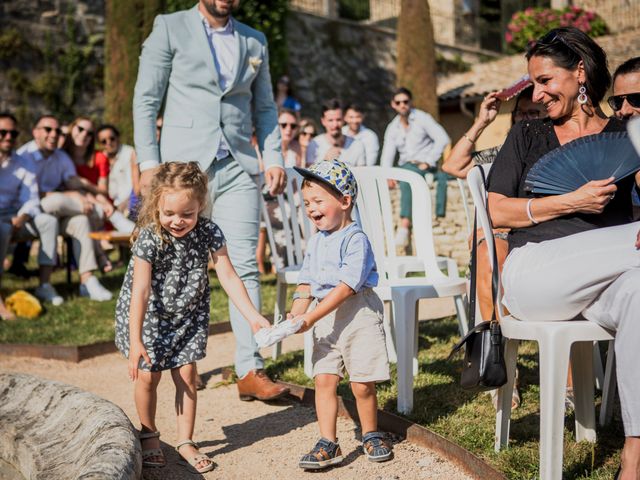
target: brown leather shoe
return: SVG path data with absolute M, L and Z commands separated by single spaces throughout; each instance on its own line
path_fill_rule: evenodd
M 262 369 L 251 371 L 242 378 L 237 379 L 238 392 L 240 400 L 249 401 L 256 399 L 263 401 L 275 400 L 289 394 L 289 389 L 277 384 L 270 379 Z

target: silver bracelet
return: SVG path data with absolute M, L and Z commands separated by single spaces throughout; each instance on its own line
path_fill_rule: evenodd
M 530 198 L 527 203 L 526 210 L 527 215 L 530 221 L 535 225 L 539 224 L 539 222 L 535 220 L 532 214 L 531 209 L 531 204 L 534 199 L 535 198 Z

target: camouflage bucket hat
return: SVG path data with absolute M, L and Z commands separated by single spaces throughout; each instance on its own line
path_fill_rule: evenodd
M 293 168 L 304 177 L 310 179 L 316 180 L 329 186 L 341 195 L 350 195 L 354 201 L 358 192 L 357 182 L 352 172 L 346 164 L 337 159 L 332 160 L 324 160 L 314 164 L 307 169 L 296 167 Z

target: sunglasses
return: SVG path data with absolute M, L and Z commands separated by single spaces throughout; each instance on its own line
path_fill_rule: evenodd
M 301 135 L 310 136 L 314 136 L 315 134 L 315 132 L 307 131 L 303 131 L 298 135 L 303 136 Z
M 626 99 L 630 106 L 634 108 L 640 108 L 640 93 L 631 93 L 629 94 L 613 96 L 610 96 L 607 101 L 612 110 L 617 111 L 621 110 L 625 99 Z
M 284 129 L 284 128 L 289 127 L 292 129 L 293 129 L 297 128 L 298 124 L 296 123 L 290 123 L 282 122 L 284 123 L 279 123 L 280 127 Z
M 55 135 L 62 135 L 63 133 L 60 127 L 56 128 L 55 128 L 47 126 L 41 126 L 43 127 L 39 127 L 39 129 L 44 130 L 46 133 L 47 134 L 54 132 L 57 134 Z
M 574 54 L 580 57 L 579 53 L 561 36 L 559 32 L 552 30 L 537 40 L 530 42 L 527 48 L 529 52 L 531 50 L 537 46 L 550 46 L 557 42 L 561 43 Z
M 104 138 L 98 140 L 100 144 L 106 145 L 108 143 L 114 142 L 117 140 L 116 137 L 112 136 Z
M 94 131 L 90 129 L 88 129 L 79 125 L 76 125 L 76 127 L 80 133 L 86 132 L 88 136 L 92 136 L 94 133 Z
M 396 105 L 407 105 L 409 104 L 411 100 L 407 99 L 408 100 L 395 100 L 392 102 Z
M 14 130 L 0 129 L 0 138 L 4 138 L 8 135 L 10 139 L 15 140 L 18 136 L 20 131 L 13 129 Z

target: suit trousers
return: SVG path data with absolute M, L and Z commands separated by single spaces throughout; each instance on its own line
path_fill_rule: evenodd
M 640 221 L 629 224 L 592 230 L 538 243 L 529 243 L 512 251 L 505 261 L 502 277 L 504 292 L 503 303 L 516 318 L 525 321 L 535 321 L 570 320 L 581 314 L 585 318 L 615 332 L 615 345 L 617 376 L 624 427 L 626 436 L 640 436 L 640 371 L 637 367 L 637 352 L 640 340 L 640 250 L 635 248 L 636 235 L 640 229 Z
M 0 215 L 0 273 L 3 273 L 3 265 L 8 249 L 11 240 L 21 241 L 39 238 L 40 242 L 38 254 L 38 264 L 41 266 L 52 266 L 56 264 L 56 252 L 58 228 L 57 220 L 50 214 L 40 213 L 23 225 L 19 231 L 14 231 L 11 221 L 12 215 Z
M 208 169 L 211 218 L 221 229 L 225 237 L 229 257 L 236 271 L 243 282 L 255 307 L 260 310 L 261 303 L 259 275 L 256 256 L 260 216 L 260 191 L 258 185 L 259 176 L 250 176 L 232 156 L 214 161 Z M 265 362 L 260 355 L 249 324 L 229 299 L 229 317 L 236 341 L 235 368 L 238 376 L 242 377 L 254 369 L 262 369 Z
M 41 199 L 41 204 L 42 210 L 56 217 L 60 222 L 60 232 L 71 237 L 74 256 L 78 264 L 78 269 L 80 274 L 98 269 L 94 244 L 89 235 L 91 231 L 89 218 L 83 213 L 82 206 L 79 201 L 69 196 L 62 193 L 52 193 Z

